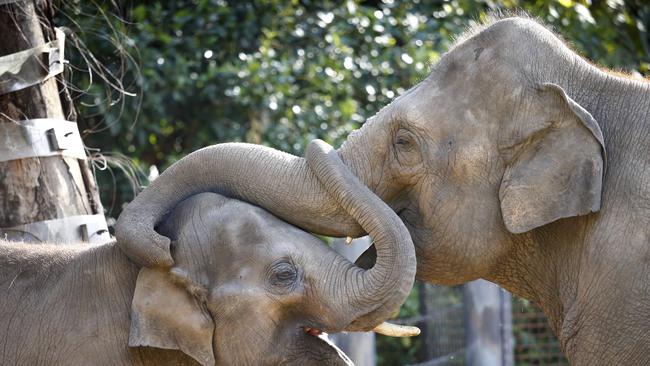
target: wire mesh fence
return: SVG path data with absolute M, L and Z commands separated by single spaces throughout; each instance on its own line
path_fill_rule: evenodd
M 478 311 L 476 302 L 486 301 L 494 292 L 476 292 L 478 281 L 459 286 L 437 286 L 417 281 L 412 292 L 392 322 L 399 324 L 416 325 L 423 331 L 418 337 L 406 338 L 395 338 L 378 335 L 375 340 L 376 353 L 372 352 L 373 340 L 366 334 L 350 334 L 347 339 L 339 335 L 337 342 L 359 365 L 374 365 L 448 366 L 486 364 L 480 358 L 485 355 L 476 352 L 477 347 L 501 345 L 499 361 L 488 364 L 503 366 L 561 366 L 569 365 L 541 309 L 530 301 L 513 296 L 484 280 L 480 288 L 490 287 L 499 294 L 497 303 L 492 303 L 492 315 L 484 316 L 484 310 Z M 334 249 L 352 259 L 357 257 L 371 242 L 366 239 L 356 239 L 357 245 L 347 245 L 340 239 L 331 244 Z M 492 323 L 491 332 L 486 333 L 490 339 L 487 343 L 477 342 L 477 335 L 490 327 L 488 323 Z
M 524 299 L 513 297 L 513 335 L 515 339 L 514 359 L 517 366 L 541 365 L 542 366 L 564 366 L 569 364 L 561 350 L 558 341 L 549 325 L 545 316 L 539 307 L 533 303 Z
M 396 323 L 418 325 L 422 331 L 421 335 L 404 343 L 389 343 L 379 340 L 378 349 L 378 365 L 445 366 L 467 365 L 469 361 L 466 356 L 468 337 L 467 303 L 462 286 L 449 287 L 432 285 L 418 282 L 410 301 L 410 314 L 395 320 Z M 510 361 L 504 361 L 503 366 L 530 366 L 534 365 L 547 366 L 564 366 L 568 364 L 542 310 L 530 301 L 512 296 L 512 324 L 508 331 L 508 335 L 514 345 L 512 349 L 514 354 Z M 389 342 L 405 342 L 392 340 Z
M 463 292 L 461 286 L 452 287 L 440 286 L 419 283 L 420 291 L 420 308 L 422 320 L 419 324 L 422 331 L 422 346 L 419 353 L 419 359 L 425 360 L 424 365 L 465 365 L 464 355 L 466 331 L 463 301 Z

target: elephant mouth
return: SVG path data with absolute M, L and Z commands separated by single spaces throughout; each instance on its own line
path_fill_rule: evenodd
M 394 210 L 405 226 L 408 230 L 412 237 L 420 231 L 430 230 L 430 228 L 421 221 L 422 215 L 418 207 L 412 207 L 404 206 Z M 413 238 L 415 245 L 415 238 Z
M 305 333 L 309 335 L 314 337 L 318 337 L 323 333 L 322 330 L 316 328 L 308 327 L 304 327 L 303 329 Z
M 412 221 L 413 212 L 411 212 L 415 210 L 404 207 L 397 210 L 395 210 L 395 211 L 397 215 L 403 223 L 404 225 L 412 236 L 413 236 L 413 229 L 417 229 L 416 228 Z
M 405 207 L 399 209 L 395 209 L 395 211 L 398 217 L 404 221 L 404 213 L 407 212 L 407 208 Z

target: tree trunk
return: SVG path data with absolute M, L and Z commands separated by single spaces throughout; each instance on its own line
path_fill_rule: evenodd
M 70 216 L 103 214 L 95 181 L 86 161 L 64 156 L 50 156 L 46 157 L 34 157 L 0 162 L 0 228 L 7 228 L 39 221 L 56 219 Z M 41 45 L 55 38 L 51 22 L 51 8 L 47 1 L 22 0 L 11 4 L 0 5 L 0 56 L 11 54 Z M 2 95 L 0 95 L 0 124 L 16 123 L 22 120 L 38 118 L 55 118 L 76 121 L 76 115 L 64 85 L 54 77 L 36 85 Z M 13 236 L 9 239 L 30 241 L 30 239 Z M 49 240 L 53 238 L 37 238 L 36 241 Z M 47 60 L 42 60 L 44 65 L 48 64 Z

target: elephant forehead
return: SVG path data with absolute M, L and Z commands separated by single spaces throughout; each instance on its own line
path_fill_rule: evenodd
M 279 219 L 263 209 L 241 202 L 237 202 L 232 205 L 232 210 L 229 212 L 223 212 L 220 216 L 221 220 L 214 220 L 212 226 L 216 229 L 214 234 L 224 238 L 228 238 L 228 244 L 237 245 L 262 245 L 266 247 L 271 245 L 281 247 L 287 247 L 290 243 L 316 241 L 315 237 L 297 228 L 286 222 Z
M 225 282 L 214 287 L 210 293 L 210 298 L 222 304 L 228 301 L 234 301 L 238 303 L 253 301 L 260 301 L 267 298 L 266 293 L 263 288 L 258 287 L 254 281 L 252 284 L 248 278 L 250 275 L 250 270 L 244 270 L 241 272 L 236 272 L 232 273 L 233 280 Z M 240 273 L 245 273 L 246 278 L 240 278 Z
M 220 207 L 207 207 L 203 204 L 194 208 L 194 214 L 182 227 L 177 245 L 176 257 L 190 257 L 197 258 L 196 252 L 198 247 L 202 248 L 200 252 L 211 257 L 195 259 L 207 262 L 218 262 L 229 267 L 232 262 L 242 266 L 247 261 L 251 263 L 267 263 L 282 257 L 302 257 L 301 253 L 306 246 L 323 246 L 317 238 L 277 218 L 263 209 L 241 201 L 230 199 Z
M 192 208 L 191 218 L 187 219 L 181 229 L 183 233 L 204 232 L 209 234 L 208 238 L 211 242 L 217 239 L 226 239 L 234 244 L 247 242 L 247 243 L 264 241 L 266 237 L 265 232 L 273 227 L 277 219 L 269 213 L 260 208 L 245 202 L 233 199 L 228 199 L 223 204 L 215 206 L 205 202 L 198 202 Z

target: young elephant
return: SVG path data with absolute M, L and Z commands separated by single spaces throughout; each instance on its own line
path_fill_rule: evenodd
M 322 329 L 340 330 L 360 315 L 345 298 L 353 296 L 343 274 L 363 272 L 314 237 L 278 219 L 260 208 L 213 193 L 205 193 L 189 198 L 176 207 L 159 227 L 159 231 L 171 239 L 175 266 L 170 269 L 139 269 L 113 243 L 100 246 L 64 246 L 0 243 L 0 365 L 182 365 L 199 363 L 203 365 L 342 365 L 351 363 L 338 349 L 319 336 Z

